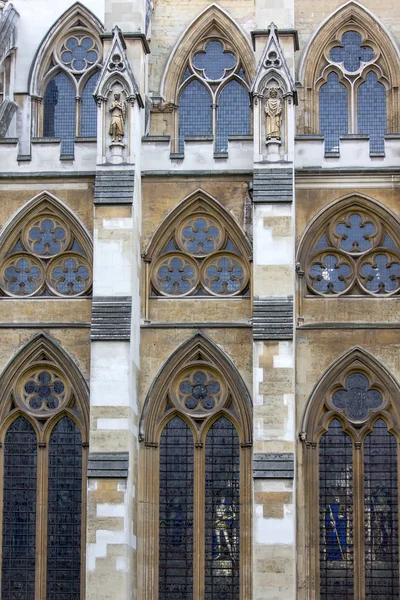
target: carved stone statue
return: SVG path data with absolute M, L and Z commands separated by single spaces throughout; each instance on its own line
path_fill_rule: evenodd
M 278 96 L 278 92 L 276 88 L 271 88 L 269 93 L 269 97 L 265 104 L 266 126 L 266 139 L 270 140 L 274 138 L 280 140 L 281 138 L 282 116 L 282 101 Z
M 126 108 L 125 102 L 121 101 L 119 93 L 114 93 L 114 100 L 111 104 L 109 111 L 111 114 L 111 118 L 109 130 L 109 133 L 112 137 L 112 142 L 121 142 L 124 135 L 125 130 Z

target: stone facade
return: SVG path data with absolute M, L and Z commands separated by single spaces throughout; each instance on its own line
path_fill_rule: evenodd
M 400 218 L 399 144 L 400 136 L 399 62 L 400 48 L 400 4 L 394 1 L 286 0 L 223 0 L 211 4 L 206 0 L 86 0 L 82 2 L 13 0 L 13 4 L 0 2 L 0 57 L 2 64 L 0 119 L 0 255 L 7 242 L 10 225 L 24 215 L 24 206 L 44 191 L 70 212 L 90 238 L 93 252 L 91 293 L 75 298 L 46 295 L 22 298 L 0 292 L 0 373 L 6 379 L 17 353 L 41 332 L 70 357 L 90 391 L 90 422 L 85 510 L 81 600 L 159 600 L 157 565 L 148 559 L 157 554 L 158 443 L 146 435 L 149 426 L 160 436 L 160 421 L 148 416 L 165 369 L 180 368 L 177 357 L 186 344 L 195 344 L 200 358 L 224 369 L 232 398 L 243 389 L 243 414 L 236 418 L 241 442 L 242 527 L 240 600 L 316 600 L 314 567 L 310 563 L 310 527 L 307 504 L 307 463 L 303 427 L 311 395 L 325 373 L 355 346 L 370 355 L 398 382 L 400 378 L 398 355 L 400 319 L 398 296 L 318 296 L 308 293 L 301 252 L 310 223 L 336 200 L 356 196 L 361 204 L 375 203 L 397 223 Z M 334 36 L 337 25 L 362 27 L 382 50 L 391 77 L 384 154 L 372 157 L 368 139 L 352 134 L 340 140 L 340 153 L 328 157 L 318 128 L 316 91 L 309 86 L 319 40 Z M 213 136 L 189 137 L 182 153 L 178 146 L 178 91 L 180 68 L 203 36 L 225 37 L 246 66 L 251 102 L 251 134 L 229 138 L 228 151 L 215 156 Z M 218 215 L 240 251 L 250 279 L 243 293 L 228 297 L 219 294 L 178 296 L 153 293 L 152 278 L 165 232 L 173 231 L 186 202 L 203 202 L 204 214 Z M 50 59 L 66 27 L 89 28 L 100 44 L 101 72 L 95 91 L 98 136 L 75 135 L 73 155 L 63 156 L 60 138 L 43 134 L 43 102 L 44 61 Z M 283 113 L 280 143 L 265 144 L 264 105 L 271 86 L 278 86 Z M 110 107 L 114 92 L 120 93 L 126 114 L 121 144 L 109 140 Z M 194 600 L 205 600 L 202 584 L 195 589 Z M 0 422 L 0 462 L 6 428 Z M 43 589 L 37 582 L 35 600 L 45 600 Z M 278 66 L 267 63 L 272 50 L 278 55 Z M 244 417 L 251 409 L 251 424 Z M 246 426 L 253 432 L 246 440 Z

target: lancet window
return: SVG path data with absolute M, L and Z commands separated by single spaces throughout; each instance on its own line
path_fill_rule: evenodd
M 44 198 L 42 202 L 38 204 L 30 210 L 25 210 L 24 215 L 4 232 L 0 262 L 0 296 L 7 297 L 21 298 L 37 296 L 53 296 L 71 298 L 90 294 L 92 278 L 91 253 L 91 243 L 87 233 L 72 217 L 64 207 L 60 213 L 57 204 Z
M 0 502 L 0 517 L 2 521 L 0 549 L 1 555 L 1 596 L 3 600 L 36 600 L 40 598 L 74 600 L 83 600 L 84 573 L 85 491 L 87 428 L 87 392 L 82 390 L 82 383 L 65 357 L 58 364 L 52 343 L 39 337 L 23 350 L 22 354 L 3 376 L 1 390 L 0 439 L 0 458 L 3 481 Z
M 317 585 L 316 596 L 321 600 L 340 598 L 355 600 L 396 600 L 399 595 L 399 556 L 398 523 L 399 502 L 398 453 L 398 413 L 394 403 L 393 393 L 399 394 L 391 380 L 385 382 L 386 374 L 372 371 L 364 360 L 357 358 L 342 371 L 337 370 L 325 393 L 321 392 L 324 402 L 314 400 L 321 407 L 310 415 L 314 426 L 308 427 L 306 446 L 308 461 L 307 481 L 316 481 L 315 489 L 308 491 L 308 528 L 318 527 L 318 536 L 312 537 L 316 543 L 307 548 L 311 567 Z M 319 512 L 319 523 L 314 519 Z
M 382 154 L 384 150 L 384 137 L 387 130 L 386 98 L 389 82 L 381 65 L 379 48 L 367 39 L 365 32 L 360 29 L 349 29 L 341 32 L 334 42 L 330 43 L 324 53 L 324 65 L 317 86 L 319 90 L 319 114 L 320 132 L 325 136 L 325 154 L 338 154 L 340 149 L 340 136 L 350 134 L 357 134 L 369 136 L 371 154 Z
M 250 100 L 248 90 L 248 77 L 239 56 L 227 39 L 210 36 L 202 40 L 192 51 L 180 82 L 178 107 L 179 125 L 179 152 L 183 152 L 185 139 L 193 137 L 206 136 L 213 136 L 215 140 L 215 153 L 224 153 L 228 152 L 228 141 L 230 136 L 251 135 Z
M 187 208 L 180 211 L 176 218 L 171 219 L 168 229 L 163 225 L 157 233 L 151 245 L 151 290 L 150 295 L 154 297 L 219 296 L 226 297 L 249 294 L 250 273 L 248 261 L 249 249 L 244 235 L 236 223 L 227 221 L 223 209 L 219 212 L 211 207 L 209 202 L 198 201 L 194 206 L 190 201 Z
M 241 400 L 225 375 L 195 343 L 189 342 L 189 351 L 185 360 L 165 377 L 162 394 L 156 393 L 158 410 L 150 409 L 144 420 L 151 425 L 145 427 L 145 461 L 157 460 L 153 465 L 159 474 L 159 483 L 154 489 L 148 481 L 148 492 L 153 495 L 157 513 L 149 531 L 143 533 L 145 555 L 156 571 L 155 578 L 158 582 L 158 596 L 160 600 L 175 598 L 193 598 L 197 590 L 201 590 L 199 597 L 204 600 L 226 597 L 232 600 L 250 597 L 250 588 L 246 588 L 247 574 L 243 569 L 249 558 L 249 548 L 243 532 L 250 517 L 245 482 L 249 473 L 249 433 L 245 407 L 237 405 Z M 149 462 L 145 472 L 150 473 L 151 466 Z M 158 543 L 152 544 L 153 537 L 158 539 Z M 151 450 L 156 448 L 157 458 Z
M 331 209 L 325 219 L 321 216 L 323 223 L 318 228 L 318 219 L 313 225 L 308 233 L 309 239 L 304 241 L 300 253 L 300 262 L 305 265 L 305 276 L 308 292 L 312 294 L 327 296 L 352 295 L 383 296 L 397 295 L 400 290 L 400 241 L 398 235 L 398 225 L 395 219 L 381 208 L 368 203 L 362 204 L 356 200 L 346 199 L 343 204 L 337 203 L 335 211 Z

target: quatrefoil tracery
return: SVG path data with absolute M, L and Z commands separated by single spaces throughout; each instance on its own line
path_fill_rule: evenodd
M 321 295 L 339 295 L 347 293 L 390 295 L 400 292 L 400 249 L 394 241 L 394 236 L 388 232 L 379 219 L 374 215 L 369 215 L 361 210 L 353 209 L 331 220 L 326 229 L 315 245 L 309 261 L 307 272 L 307 283 L 311 292 Z
M 333 410 L 340 412 L 350 421 L 356 425 L 366 422 L 371 414 L 383 409 L 386 403 L 384 392 L 375 382 L 371 382 L 369 377 L 363 372 L 356 370 L 344 376 L 341 381 L 333 389 L 328 398 L 328 407 Z

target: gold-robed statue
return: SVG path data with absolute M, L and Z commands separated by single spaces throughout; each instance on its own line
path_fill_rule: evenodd
M 126 106 L 124 102 L 120 100 L 120 94 L 115 92 L 114 96 L 114 100 L 111 104 L 109 111 L 111 114 L 111 118 L 109 130 L 109 133 L 112 137 L 112 142 L 121 142 L 124 135 L 125 129 L 126 110 Z
M 266 126 L 266 139 L 270 140 L 274 138 L 280 140 L 281 138 L 282 116 L 282 102 L 278 95 L 278 90 L 275 88 L 271 88 L 269 92 L 269 97 L 265 104 Z

